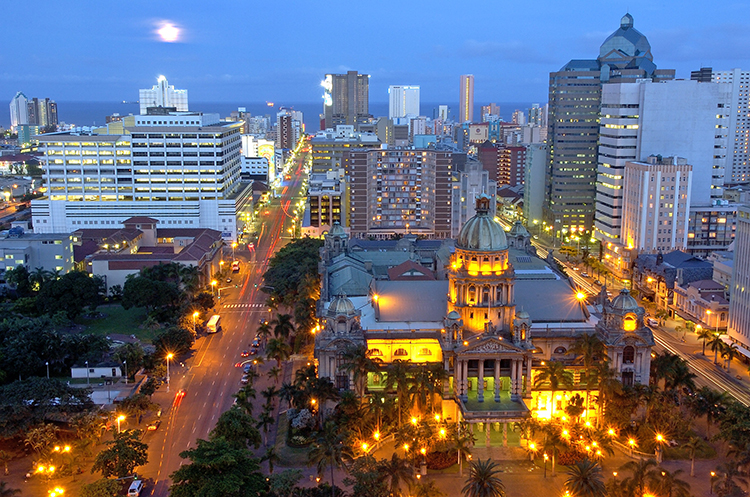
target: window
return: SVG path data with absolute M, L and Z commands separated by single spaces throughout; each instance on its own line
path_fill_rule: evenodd
M 393 355 L 396 357 L 402 357 L 410 355 L 408 353 L 405 349 L 401 348 L 400 348 L 396 350 Z
M 418 355 L 423 356 L 431 356 L 432 354 L 431 350 L 428 348 L 421 348 L 418 353 Z
M 382 351 L 381 351 L 378 349 L 370 349 L 369 351 L 369 355 L 372 357 L 382 357 L 383 355 Z
M 561 346 L 562 347 L 558 347 L 554 350 L 554 354 L 565 354 L 567 353 L 567 349 L 566 348 Z
M 623 350 L 623 363 L 626 364 L 633 364 L 634 362 L 635 351 L 634 347 L 630 346 L 626 346 Z

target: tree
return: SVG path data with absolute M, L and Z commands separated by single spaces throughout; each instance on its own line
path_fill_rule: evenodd
M 471 463 L 470 474 L 461 493 L 467 497 L 505 497 L 505 487 L 498 475 L 501 471 L 497 466 L 497 464 L 490 459 L 483 461 L 480 459 Z
M 392 497 L 399 497 L 401 494 L 401 487 L 403 483 L 410 489 L 414 482 L 414 472 L 411 466 L 407 460 L 401 458 L 394 452 L 390 460 L 383 460 L 378 466 L 378 471 L 386 482 L 388 488 Z
M 459 429 L 459 433 L 454 442 L 454 447 L 457 452 L 459 468 L 459 476 L 463 477 L 463 461 L 471 456 L 471 451 L 476 439 L 471 431 L 469 431 L 468 427 L 464 425 L 460 425 Z
M 697 437 L 691 437 L 689 441 L 683 444 L 683 448 L 688 450 L 691 461 L 690 476 L 693 477 L 695 476 L 694 467 L 695 469 L 695 458 L 697 450 L 703 446 L 703 442 Z
M 21 489 L 15 489 L 8 487 L 8 483 L 0 480 L 0 497 L 12 497 L 15 495 L 21 495 Z
M 290 335 L 294 333 L 295 330 L 292 321 L 292 316 L 288 314 L 277 314 L 275 318 L 270 322 L 270 326 L 271 326 L 273 330 L 273 334 L 275 338 L 280 339 L 278 338 L 288 339 Z
M 9 474 L 9 465 L 8 467 L 9 462 L 13 459 L 13 454 L 10 453 L 3 450 L 0 450 L 0 462 L 4 467 L 4 474 L 7 475 Z
M 166 357 L 167 353 L 172 353 L 176 355 L 180 355 L 186 353 L 192 348 L 194 341 L 194 336 L 190 330 L 178 327 L 170 327 L 158 336 L 154 341 L 157 356 Z
M 266 347 L 266 356 L 270 359 L 276 360 L 278 369 L 281 367 L 281 362 L 287 360 L 291 354 L 291 347 L 285 340 L 278 338 L 273 338 L 268 341 Z
M 430 480 L 423 482 L 418 482 L 415 487 L 414 497 L 444 497 L 446 494 L 438 489 L 435 484 L 434 480 Z
M 386 461 L 377 462 L 371 454 L 366 454 L 354 460 L 349 468 L 349 473 L 351 476 L 344 478 L 344 484 L 352 487 L 351 495 L 359 497 L 391 497 L 386 480 L 380 470 L 380 465 Z
M 622 471 L 630 471 L 632 475 L 623 480 L 624 485 L 629 489 L 631 495 L 641 496 L 645 494 L 646 490 L 646 482 L 648 478 L 648 474 L 651 469 L 657 465 L 656 461 L 652 459 L 641 459 L 637 461 L 630 461 L 619 468 Z
M 311 449 L 308 454 L 308 464 L 317 466 L 318 475 L 322 475 L 326 468 L 330 466 L 331 483 L 332 491 L 331 496 L 335 497 L 335 492 L 334 469 L 342 467 L 353 459 L 353 455 L 349 446 L 345 443 L 346 435 L 335 423 L 330 421 L 324 424 L 322 431 L 318 435 Z
M 574 463 L 567 471 L 568 477 L 565 483 L 566 490 L 576 497 L 605 497 L 606 491 L 603 479 L 601 466 L 597 462 L 593 462 L 588 459 Z
M 91 471 L 92 473 L 100 471 L 105 478 L 113 476 L 120 478 L 131 475 L 136 467 L 147 464 L 148 460 L 148 445 L 140 441 L 141 434 L 141 430 L 125 430 L 120 433 L 115 433 L 112 441 L 104 442 L 110 447 L 98 453 Z
M 364 398 L 366 384 L 368 373 L 378 371 L 378 364 L 370 357 L 370 352 L 366 344 L 359 345 L 353 345 L 345 349 L 342 357 L 343 361 L 342 366 L 345 371 L 352 375 L 357 393 L 360 398 Z
M 103 478 L 93 483 L 84 485 L 81 490 L 80 497 L 116 497 L 119 493 L 121 489 L 121 484 L 116 480 Z
M 721 407 L 726 401 L 728 395 L 724 392 L 718 392 L 708 387 L 701 387 L 692 398 L 689 405 L 691 412 L 696 416 L 706 416 L 706 421 L 707 435 L 710 435 L 710 427 L 713 422 L 721 411 Z
M 159 409 L 159 406 L 150 400 L 148 396 L 142 393 L 137 393 L 124 399 L 120 405 L 120 410 L 129 417 L 136 420 L 139 425 L 141 417 L 146 411 L 155 411 Z
M 71 320 L 80 315 L 85 307 L 95 309 L 100 302 L 104 291 L 104 284 L 102 279 L 97 276 L 92 277 L 87 271 L 72 271 L 55 280 L 50 280 L 42 286 L 36 301 L 38 309 L 45 314 L 52 315 L 59 311 L 64 311 Z
M 307 287 L 319 288 L 320 284 L 318 272 L 318 264 L 320 260 L 319 251 L 323 244 L 322 240 L 310 238 L 302 238 L 291 242 L 279 250 L 269 261 L 268 268 L 263 276 L 265 285 L 264 290 L 278 302 L 283 303 L 291 307 L 299 300 L 300 292 L 306 288 L 302 283 L 308 279 L 313 283 L 307 285 Z
M 274 419 L 268 409 L 264 409 L 261 414 L 258 420 L 256 425 L 258 429 L 262 429 L 264 436 L 264 446 L 268 446 L 268 431 L 270 426 L 274 424 Z
M 237 444 L 242 447 L 254 446 L 257 450 L 261 443 L 261 439 L 260 434 L 255 426 L 255 420 L 244 409 L 237 405 L 234 405 L 228 410 L 222 413 L 210 435 L 211 440 L 222 437 L 226 440 Z
M 701 328 L 697 334 L 698 339 L 702 340 L 702 355 L 706 356 L 705 355 L 706 342 L 714 337 L 714 333 L 709 329 L 705 328 Z
M 595 362 L 607 357 L 604 343 L 600 340 L 596 334 L 591 334 L 585 333 L 577 337 L 567 354 L 576 356 L 576 361 L 583 365 L 586 379 L 586 393 L 585 408 L 589 409 L 589 392 L 592 381 L 592 369 Z
M 725 345 L 722 351 L 722 356 L 726 361 L 726 369 L 728 370 L 730 369 L 731 361 L 739 355 L 739 350 L 736 344 L 732 343 L 730 344 L 725 344 Z
M 18 297 L 28 297 L 32 295 L 32 287 L 29 270 L 23 264 L 11 269 L 6 270 L 5 276 L 7 282 L 14 286 Z
M 708 343 L 709 347 L 713 351 L 715 355 L 714 360 L 714 364 L 718 364 L 718 355 L 720 351 L 722 351 L 725 344 L 720 335 L 716 334 Z
M 199 439 L 196 447 L 180 453 L 181 458 L 190 460 L 190 463 L 184 464 L 170 476 L 173 483 L 170 488 L 170 496 L 177 497 L 221 496 L 232 497 L 253 497 L 265 494 L 267 487 L 266 478 L 259 470 L 259 462 L 248 449 L 229 442 L 222 437 L 208 441 Z
M 266 399 L 265 404 L 268 408 L 269 412 L 274 406 L 274 398 L 278 396 L 279 390 L 272 385 L 267 388 L 260 393 Z
M 269 378 L 269 379 L 273 378 L 275 384 L 278 384 L 279 379 L 281 372 L 282 374 L 282 369 L 276 366 L 275 366 L 270 369 L 269 370 L 267 374 Z
M 649 479 L 652 489 L 661 497 L 690 497 L 690 484 L 678 477 L 684 472 L 680 469 L 671 472 L 665 469 L 658 468 L 649 472 Z
M 271 446 L 266 449 L 266 451 L 259 461 L 264 462 L 268 462 L 269 474 L 273 474 L 274 466 L 276 464 L 281 460 L 276 452 L 275 446 Z
M 42 424 L 29 430 L 26 435 L 25 444 L 31 448 L 40 456 L 44 454 L 50 446 L 54 444 L 57 439 L 58 428 L 54 425 L 50 424 Z
M 250 399 L 256 399 L 256 392 L 252 385 L 248 384 L 243 386 L 237 393 L 232 396 L 236 399 L 236 403 L 246 411 L 248 415 L 252 415 L 253 405 Z
M 132 380 L 143 365 L 145 353 L 139 341 L 134 343 L 126 343 L 117 348 L 117 349 L 113 355 L 114 360 L 120 363 L 126 363 L 128 376 Z
M 391 390 L 395 385 L 398 404 L 398 426 L 401 427 L 402 423 L 402 413 L 405 408 L 409 397 L 410 379 L 410 371 L 409 362 L 397 359 L 388 364 L 386 368 L 386 379 L 385 390 Z
M 535 380 L 535 388 L 539 388 L 547 382 L 551 390 L 551 415 L 554 415 L 556 401 L 555 395 L 561 385 L 570 388 L 573 384 L 573 374 L 565 369 L 565 365 L 560 362 L 554 361 L 549 361 L 537 374 Z
M 298 469 L 288 469 L 280 473 L 273 474 L 272 470 L 269 479 L 269 492 L 276 497 L 284 497 L 291 496 L 296 486 L 302 478 L 302 471 Z

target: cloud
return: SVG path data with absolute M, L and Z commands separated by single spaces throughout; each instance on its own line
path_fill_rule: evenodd
M 724 60 L 741 61 L 750 59 L 750 25 L 729 23 L 697 28 L 688 28 L 662 29 L 654 30 L 648 37 L 656 58 L 678 61 L 687 61 L 699 63 L 715 60 Z

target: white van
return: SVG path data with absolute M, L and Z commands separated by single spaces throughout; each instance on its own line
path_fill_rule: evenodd
M 142 480 L 134 480 L 131 484 L 129 488 L 127 493 L 128 497 L 139 497 L 140 494 L 143 488 L 143 484 Z
M 209 320 L 206 327 L 208 333 L 216 333 L 221 330 L 220 319 L 220 315 L 213 315 Z

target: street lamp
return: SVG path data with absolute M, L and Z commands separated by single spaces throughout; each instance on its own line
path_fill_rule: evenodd
M 167 375 L 167 392 L 169 392 L 170 386 L 170 374 L 169 365 L 170 361 L 173 357 L 173 353 L 168 353 L 166 357 Z
M 212 280 L 210 284 L 211 284 L 212 290 L 212 295 L 216 296 L 215 295 L 215 291 L 217 283 L 217 281 L 216 280 Z
M 48 360 L 47 362 L 46 360 L 45 365 L 46 365 L 47 377 L 48 381 L 50 379 L 49 364 Z
M 193 318 L 193 329 L 195 335 L 196 333 L 196 318 L 201 314 L 197 311 L 195 311 L 192 316 Z
M 126 386 L 127 384 L 128 378 L 127 365 L 127 361 L 125 360 L 123 361 L 125 372 L 125 379 L 124 379 Z
M 87 361 L 85 361 L 87 376 L 87 385 L 91 384 L 90 383 L 89 365 L 89 362 Z
M 233 262 L 235 259 L 235 250 L 238 244 L 236 243 L 238 242 L 233 242 L 231 245 L 233 252 L 232 251 L 233 257 Z
M 634 449 L 636 445 L 636 443 L 635 439 L 631 438 L 628 440 L 628 444 L 630 447 L 630 452 L 631 450 L 630 456 L 633 457 Z
M 544 462 L 544 478 L 548 477 L 547 476 L 547 462 L 549 458 L 549 457 L 546 452 L 543 454 Z
M 716 477 L 716 473 L 713 471 L 711 471 L 710 474 L 711 478 L 710 479 L 710 490 L 709 495 L 712 495 L 713 491 L 713 485 Z
M 118 434 L 121 433 L 121 422 L 125 420 L 127 418 L 123 415 L 119 415 L 116 419 L 118 428 Z

